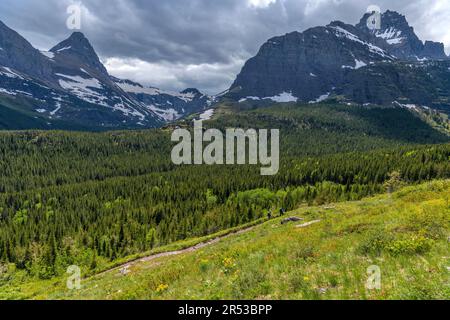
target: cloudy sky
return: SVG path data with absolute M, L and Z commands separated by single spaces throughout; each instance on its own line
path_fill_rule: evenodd
M 112 75 L 137 81 L 165 89 L 178 91 L 188 87 L 196 87 L 207 93 L 218 93 L 228 88 L 247 59 L 255 55 L 260 47 L 268 38 L 296 30 L 301 31 L 314 26 L 327 24 L 333 20 L 341 20 L 352 24 L 357 23 L 370 4 L 378 5 L 384 12 L 387 8 L 405 14 L 421 39 L 445 42 L 447 53 L 450 53 L 450 0 L 240 0 L 21 0 L 0 0 L 0 19 L 21 34 L 39 49 L 47 49 L 69 36 L 72 31 L 65 26 L 68 18 L 67 8 L 74 4 L 81 4 L 81 30 L 89 39 Z

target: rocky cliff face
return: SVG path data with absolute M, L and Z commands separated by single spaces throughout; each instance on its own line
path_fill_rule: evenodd
M 423 58 L 427 58 L 433 60 L 437 59 L 441 59 L 443 60 L 448 58 L 446 55 L 443 43 L 436 42 L 430 41 L 426 41 L 422 52 L 420 56 Z
M 368 36 L 353 26 L 339 22 L 332 22 L 329 26 L 312 28 L 302 33 L 295 32 L 279 37 L 272 38 L 262 46 L 258 54 L 247 62 L 231 88 L 231 93 L 240 98 L 252 96 L 263 98 L 275 96 L 284 92 L 290 93 L 301 101 L 311 101 L 333 90 L 344 78 L 346 70 L 356 70 L 369 64 L 386 60 L 390 61 L 395 59 L 388 52 L 378 46 L 367 41 Z
M 393 11 L 387 10 L 381 17 L 381 29 L 372 31 L 367 28 L 367 20 L 372 14 L 366 13 L 356 27 L 368 35 L 371 42 L 375 42 L 387 51 L 392 55 L 401 60 L 407 60 L 416 61 L 422 59 L 447 59 L 444 49 L 444 44 L 430 41 L 422 42 L 415 33 L 414 28 L 410 26 L 405 16 Z
M 447 92 L 446 85 L 435 80 L 450 76 L 443 44 L 428 41 L 424 44 L 416 35 L 413 28 L 409 25 L 405 17 L 395 12 L 388 11 L 382 15 L 381 29 L 373 31 L 367 27 L 367 19 L 371 16 L 367 13 L 355 27 L 342 22 L 336 21 L 324 27 L 317 27 L 301 32 L 294 32 L 268 40 L 260 49 L 257 55 L 247 62 L 231 87 L 227 97 L 241 101 L 268 99 L 279 101 L 280 96 L 289 96 L 288 101 L 319 102 L 333 96 L 345 101 L 386 104 L 399 100 L 411 103 L 425 103 L 431 106 L 435 103 L 446 103 L 441 94 Z M 432 67 L 431 61 L 443 60 L 434 79 L 430 76 L 433 72 L 426 70 Z M 430 82 L 441 88 L 439 95 L 434 89 L 427 93 L 420 88 L 429 88 Z
M 52 69 L 50 64 L 40 52 L 36 49 L 27 41 L 12 29 L 8 28 L 5 24 L 0 21 L 0 66 L 2 66 L 14 69 L 19 72 L 25 72 L 30 75 L 42 78 L 43 80 L 47 80 L 51 79 L 51 71 Z

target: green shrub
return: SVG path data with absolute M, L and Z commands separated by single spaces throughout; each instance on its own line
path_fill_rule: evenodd
M 401 255 L 422 254 L 428 252 L 432 247 L 434 243 L 434 240 L 430 239 L 423 235 L 417 234 L 396 235 L 387 231 L 378 231 L 370 234 L 361 244 L 357 250 L 361 253 L 367 255 L 371 254 L 376 256 L 384 252 L 394 255 Z
M 295 253 L 295 257 L 296 259 L 305 260 L 314 258 L 315 254 L 315 249 L 313 246 L 309 245 L 298 247 Z
M 393 255 L 412 254 L 422 254 L 428 252 L 432 247 L 435 241 L 428 239 L 423 236 L 413 236 L 407 239 L 397 240 L 392 242 L 385 245 L 385 250 Z
M 376 256 L 381 254 L 387 244 L 394 240 L 394 236 L 383 229 L 379 229 L 371 232 L 367 236 L 360 244 L 357 251 L 362 254 L 367 255 L 371 254 Z

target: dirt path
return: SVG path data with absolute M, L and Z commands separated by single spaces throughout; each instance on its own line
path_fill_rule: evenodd
M 184 249 L 174 251 L 170 251 L 152 255 L 134 260 L 115 267 L 104 271 L 92 276 L 95 277 L 111 272 L 118 271 L 125 276 L 129 271 L 128 269 L 133 266 L 144 262 L 148 262 L 162 257 L 166 257 L 180 255 L 186 253 L 194 252 L 201 249 L 217 243 L 226 238 L 248 232 L 254 229 L 257 225 L 238 231 L 227 234 L 227 235 L 215 238 Z

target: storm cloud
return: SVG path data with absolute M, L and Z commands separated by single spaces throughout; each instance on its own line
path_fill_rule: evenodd
M 228 88 L 247 59 L 255 55 L 262 44 L 271 37 L 320 25 L 325 25 L 334 20 L 339 20 L 353 24 L 359 21 L 369 5 L 376 4 L 383 10 L 395 10 L 405 15 L 422 40 L 431 40 L 444 42 L 448 53 L 450 49 L 450 0 L 348 0 L 135 0 L 1 0 L 0 5 L 0 19 L 27 38 L 36 47 L 45 51 L 72 33 L 66 26 L 68 6 L 79 3 L 81 7 L 81 30 L 90 40 L 111 74 L 165 89 L 178 91 L 188 87 L 196 87 L 208 93 L 217 93 Z

